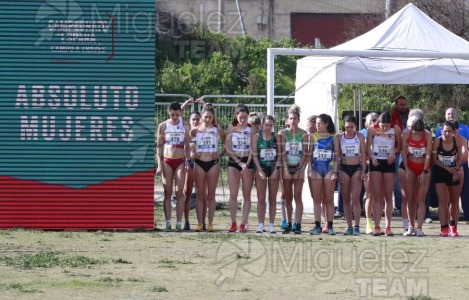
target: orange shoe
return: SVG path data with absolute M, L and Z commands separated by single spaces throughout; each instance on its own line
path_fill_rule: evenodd
M 196 227 L 195 232 L 202 232 L 203 230 L 203 224 L 202 223 L 198 223 L 197 228 Z
M 207 228 L 207 232 L 215 232 L 215 230 L 213 224 L 209 224 Z

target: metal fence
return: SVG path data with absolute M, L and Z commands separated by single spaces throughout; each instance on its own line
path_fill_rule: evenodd
M 201 97 L 206 103 L 213 99 L 221 100 L 219 99 L 229 100 L 231 103 L 212 103 L 215 109 L 218 126 L 226 130 L 233 119 L 235 107 L 239 102 L 244 104 L 249 107 L 250 112 L 255 112 L 265 114 L 267 110 L 267 104 L 253 104 L 238 100 L 255 99 L 265 99 L 265 96 L 259 95 L 206 95 Z M 170 102 L 177 101 L 181 101 L 181 103 L 190 97 L 190 95 L 180 94 L 156 94 L 157 98 L 173 99 L 171 101 L 159 102 L 155 102 L 155 107 L 156 127 L 161 122 L 168 119 L 168 106 Z M 228 201 L 228 194 L 229 194 L 227 178 L 227 164 L 228 158 L 225 156 L 221 161 L 221 172 L 218 184 L 218 187 L 222 189 L 224 195 L 221 199 L 217 198 L 217 201 Z M 283 127 L 287 111 L 291 104 L 276 104 L 274 107 L 274 117 L 276 121 L 276 130 Z M 193 104 L 183 111 L 183 120 L 188 121 L 192 111 L 202 111 L 202 105 L 195 105 Z M 162 186 L 161 177 L 155 177 L 155 193 L 157 196 L 157 200 L 162 200 Z M 275 99 L 285 99 L 287 96 L 276 96 Z M 155 141 L 156 139 L 156 129 L 155 131 Z M 155 158 L 155 166 L 156 164 L 156 156 Z

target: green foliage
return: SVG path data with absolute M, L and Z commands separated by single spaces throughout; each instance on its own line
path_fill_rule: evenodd
M 220 33 L 213 33 L 197 24 L 190 35 L 185 35 L 180 38 L 168 41 L 161 41 L 157 46 L 157 82 L 156 91 L 162 93 L 181 93 L 199 96 L 206 94 L 266 94 L 266 64 L 267 48 L 277 47 L 290 48 L 298 46 L 292 41 L 287 39 L 279 41 L 274 41 L 264 38 L 256 40 L 247 36 L 239 36 L 232 38 Z M 275 72 L 275 93 L 285 95 L 294 92 L 295 83 L 296 57 L 282 56 L 276 59 Z M 249 102 L 257 102 L 250 99 Z
M 465 85 L 365 85 L 361 84 L 357 85 L 348 84 L 340 85 L 339 94 L 339 116 L 342 116 L 342 111 L 353 110 L 354 100 L 354 89 L 363 91 L 363 110 L 367 111 L 386 112 L 391 112 L 394 106 L 394 99 L 400 95 L 404 95 L 408 100 L 408 105 L 410 109 L 415 108 L 421 109 L 425 115 L 425 125 L 435 133 L 437 127 L 444 121 L 445 110 L 450 107 L 455 107 L 458 111 L 458 121 L 468 124 L 469 120 L 469 87 Z
M 99 260 L 94 259 L 83 256 L 63 256 L 57 252 L 42 251 L 37 253 L 31 254 L 22 254 L 16 257 L 2 256 L 0 258 L 0 262 L 8 266 L 27 269 L 36 268 L 68 267 L 88 267 L 91 265 L 102 264 L 103 262 Z

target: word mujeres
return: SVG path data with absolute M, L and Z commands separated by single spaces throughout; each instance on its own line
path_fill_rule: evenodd
M 111 86 L 97 85 L 91 87 L 84 85 L 79 86 L 71 85 L 62 86 L 58 85 L 32 85 L 30 89 L 23 85 L 18 85 L 15 108 L 27 110 L 28 114 L 20 115 L 20 140 L 70 141 L 131 141 L 133 136 L 132 126 L 134 122 L 131 117 L 120 110 L 135 111 L 139 105 L 139 92 L 137 86 L 123 86 L 115 85 Z M 98 115 L 92 115 L 95 111 Z

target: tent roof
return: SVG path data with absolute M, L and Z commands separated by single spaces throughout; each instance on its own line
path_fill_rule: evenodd
M 411 84 L 451 83 L 469 83 L 469 61 L 458 59 L 429 59 L 407 58 L 325 57 L 307 57 L 297 61 L 297 87 L 302 86 L 305 82 L 328 83 L 364 83 Z M 368 32 L 354 39 L 333 48 L 335 50 L 371 50 L 420 52 L 424 51 L 454 53 L 469 53 L 469 42 L 452 33 L 430 18 L 414 5 L 410 3 L 384 22 Z

